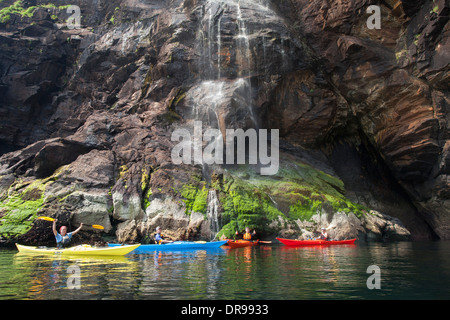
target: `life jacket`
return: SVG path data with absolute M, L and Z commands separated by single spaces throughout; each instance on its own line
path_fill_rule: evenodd
M 153 239 L 154 239 L 154 243 L 157 244 L 161 244 L 161 240 L 158 241 L 156 238 L 156 236 L 159 234 L 155 233 Z M 160 234 L 161 239 L 162 239 L 164 238 L 162 234 Z
M 67 235 L 62 236 L 61 235 L 62 239 L 61 241 L 57 243 L 57 247 L 60 248 L 65 248 L 69 246 L 71 242 L 71 241 L 70 237 L 66 234 Z
M 323 234 L 323 232 L 320 236 L 320 239 L 323 240 L 328 240 L 328 234 Z
M 243 235 L 243 239 L 246 240 L 252 240 L 252 236 L 251 233 L 246 233 Z

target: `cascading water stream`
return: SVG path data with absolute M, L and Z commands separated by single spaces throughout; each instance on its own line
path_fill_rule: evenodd
M 244 20 L 243 20 L 241 7 L 240 0 L 238 0 L 236 4 L 238 33 L 237 38 L 237 46 L 239 55 L 238 59 L 239 69 L 239 74 L 238 74 L 240 78 L 246 78 L 250 76 L 250 45 L 246 25 Z
M 202 82 L 207 81 L 217 82 L 217 87 L 223 88 L 227 83 L 237 94 L 237 100 L 242 109 L 246 108 L 249 121 L 256 130 L 258 122 L 254 114 L 253 88 L 250 80 L 256 65 L 254 60 L 258 57 L 252 57 L 250 37 L 248 33 L 246 20 L 249 16 L 249 10 L 255 9 L 262 13 L 268 11 L 268 0 L 206 0 L 200 10 L 200 21 L 197 37 L 198 51 L 200 55 L 199 75 Z M 206 103 L 208 104 L 193 103 L 196 117 L 201 108 L 205 114 L 212 112 L 216 112 L 217 104 Z M 262 40 L 265 47 L 264 38 Z M 204 86 L 200 83 L 199 87 Z
M 212 189 L 208 192 L 207 203 L 207 217 L 210 222 L 210 224 L 211 240 L 216 239 L 215 238 L 217 234 L 220 230 L 219 217 L 219 208 L 220 204 L 217 195 L 216 190 Z
M 236 6 L 237 14 L 238 35 L 237 38 L 237 46 L 239 54 L 239 57 L 237 57 L 239 66 L 239 72 L 238 74 L 240 78 L 239 80 L 243 80 L 243 87 L 246 92 L 244 102 L 246 104 L 249 111 L 249 114 L 254 127 L 257 127 L 257 122 L 253 112 L 252 89 L 250 81 L 251 71 L 251 57 L 250 44 L 249 37 L 247 31 L 247 27 L 242 15 L 241 4 L 241 0 L 237 0 Z

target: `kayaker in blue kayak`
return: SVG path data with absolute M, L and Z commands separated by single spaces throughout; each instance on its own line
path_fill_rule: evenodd
M 156 234 L 154 236 L 155 243 L 158 244 L 170 243 L 174 241 L 169 241 L 164 239 L 164 237 L 161 233 L 161 228 L 159 225 L 156 229 Z
M 79 229 L 78 227 L 75 231 L 68 233 L 67 232 L 67 227 L 65 226 L 60 227 L 60 233 L 58 233 L 56 229 L 56 225 L 57 219 L 54 219 L 52 229 L 56 239 L 57 247 L 59 249 L 68 247 L 70 245 L 72 236 L 79 232 L 83 226 L 83 223 L 81 223 Z

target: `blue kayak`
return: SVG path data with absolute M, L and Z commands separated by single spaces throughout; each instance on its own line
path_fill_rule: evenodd
M 227 241 L 216 241 L 210 242 L 196 241 L 198 242 L 190 241 L 175 241 L 171 243 L 161 244 L 153 244 L 141 245 L 136 249 L 131 252 L 131 254 L 135 254 L 146 253 L 157 251 L 172 251 L 199 250 L 216 249 L 227 243 Z M 111 244 L 111 243 L 107 246 L 114 247 L 120 246 L 123 244 Z

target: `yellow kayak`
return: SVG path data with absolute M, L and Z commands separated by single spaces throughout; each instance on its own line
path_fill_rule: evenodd
M 88 245 L 81 245 L 63 249 L 28 246 L 21 245 L 16 243 L 16 246 L 20 253 L 45 254 L 51 254 L 74 255 L 80 255 L 103 256 L 121 256 L 125 255 L 129 253 L 135 249 L 140 246 L 140 244 L 132 245 L 127 245 L 116 247 L 95 247 Z

